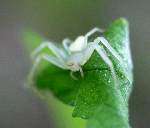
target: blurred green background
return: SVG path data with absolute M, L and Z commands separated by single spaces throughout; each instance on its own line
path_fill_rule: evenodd
M 146 128 L 150 127 L 150 114 L 149 110 L 150 106 L 150 85 L 149 81 L 150 75 L 150 35 L 149 37 L 150 29 L 150 1 L 148 0 L 12 0 L 0 0 L 0 82 L 0 128 L 42 128 L 40 127 L 49 128 L 54 128 L 54 116 L 52 111 L 48 112 L 44 103 L 35 96 L 28 90 L 24 88 L 24 83 L 30 67 L 30 62 L 27 54 L 22 46 L 22 31 L 27 28 L 30 28 L 44 36 L 52 40 L 59 42 L 65 37 L 70 37 L 73 39 L 77 36 L 85 33 L 96 26 L 99 27 L 104 28 L 115 19 L 119 17 L 126 17 L 130 23 L 131 46 L 134 64 L 134 89 L 130 101 L 130 121 L 133 128 Z

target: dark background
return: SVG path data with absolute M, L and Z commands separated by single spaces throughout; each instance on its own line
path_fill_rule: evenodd
M 134 89 L 130 101 L 130 121 L 133 128 L 149 128 L 150 126 L 150 87 L 150 34 L 150 0 L 107 0 L 103 1 L 99 0 L 32 0 L 0 0 L 0 128 L 48 128 L 52 127 L 52 122 L 49 116 L 46 108 L 43 102 L 42 102 L 28 90 L 24 88 L 24 84 L 30 66 L 30 62 L 26 53 L 22 46 L 21 33 L 24 28 L 29 27 L 51 39 L 59 42 L 66 36 L 74 38 L 79 34 L 83 34 L 92 28 L 96 26 L 104 28 L 113 20 L 119 17 L 125 17 L 129 20 L 130 24 L 131 46 L 134 64 Z

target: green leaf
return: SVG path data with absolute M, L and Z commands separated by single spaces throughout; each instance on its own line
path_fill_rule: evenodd
M 114 85 L 114 82 L 109 68 L 99 56 L 95 51 L 90 59 L 83 67 L 84 74 L 84 78 L 80 78 L 80 73 L 75 73 L 76 77 L 78 77 L 77 81 L 72 79 L 69 74 L 69 71 L 63 70 L 43 60 L 35 70 L 34 74 L 30 75 L 30 81 L 33 87 L 37 89 L 42 95 L 52 92 L 57 98 L 66 104 L 70 105 L 70 106 L 74 107 L 73 113 L 73 117 L 80 117 L 84 119 L 88 119 L 87 127 L 90 128 L 129 128 L 128 115 L 128 102 L 129 96 L 131 92 L 132 86 L 132 62 L 130 54 L 128 24 L 125 18 L 120 18 L 112 23 L 106 30 L 104 34 L 105 37 L 113 48 L 119 53 L 123 60 L 123 63 L 120 63 L 106 50 L 114 65 L 117 76 L 118 86 Z

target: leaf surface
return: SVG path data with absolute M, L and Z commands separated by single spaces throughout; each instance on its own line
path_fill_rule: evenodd
M 88 119 L 87 127 L 90 128 L 129 128 L 128 117 L 128 101 L 132 88 L 132 67 L 133 69 L 130 53 L 129 41 L 129 37 L 128 22 L 124 18 L 120 18 L 112 23 L 105 31 L 104 36 L 110 44 L 119 54 L 122 57 L 123 63 L 119 63 L 110 52 L 106 49 L 108 55 L 111 59 L 115 67 L 116 74 L 117 76 L 118 86 L 114 85 L 114 82 L 111 74 L 110 69 L 96 52 L 94 52 L 90 59 L 83 67 L 84 74 L 84 78 L 81 78 L 79 73 L 75 73 L 76 77 L 78 77 L 77 81 L 72 79 L 69 74 L 69 71 L 64 70 L 57 67 L 43 60 L 38 66 L 35 71 L 35 73 L 30 76 L 30 81 L 33 87 L 37 89 L 40 93 L 44 95 L 51 92 L 60 100 L 66 104 L 70 105 L 74 107 L 73 113 L 73 117 L 80 117 L 84 119 Z M 44 53 L 45 51 L 41 51 Z

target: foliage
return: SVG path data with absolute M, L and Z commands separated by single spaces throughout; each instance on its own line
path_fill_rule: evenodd
M 69 71 L 64 70 L 57 67 L 43 60 L 38 66 L 35 71 L 34 74 L 30 73 L 29 79 L 30 85 L 40 93 L 40 95 L 45 96 L 49 93 L 52 92 L 54 96 L 64 103 L 73 107 L 74 109 L 72 115 L 74 117 L 79 117 L 84 119 L 88 119 L 87 126 L 89 128 L 129 128 L 128 111 L 128 102 L 129 96 L 131 92 L 132 86 L 132 67 L 133 69 L 131 58 L 130 56 L 129 41 L 128 23 L 125 18 L 120 18 L 113 22 L 106 30 L 104 34 L 105 37 L 114 49 L 119 53 L 123 60 L 123 63 L 119 63 L 106 49 L 107 53 L 113 62 L 117 76 L 118 86 L 115 86 L 113 80 L 109 67 L 106 65 L 95 51 L 90 59 L 83 67 L 84 74 L 84 78 L 81 78 L 79 73 L 75 73 L 76 77 L 78 77 L 77 81 L 72 79 L 69 74 Z M 26 42 L 32 38 L 32 39 L 36 38 L 35 33 L 33 38 L 29 33 L 26 33 L 25 39 Z M 45 53 L 52 54 L 46 49 L 41 52 Z M 38 38 L 40 43 L 42 38 L 41 38 L 37 34 L 37 40 Z

